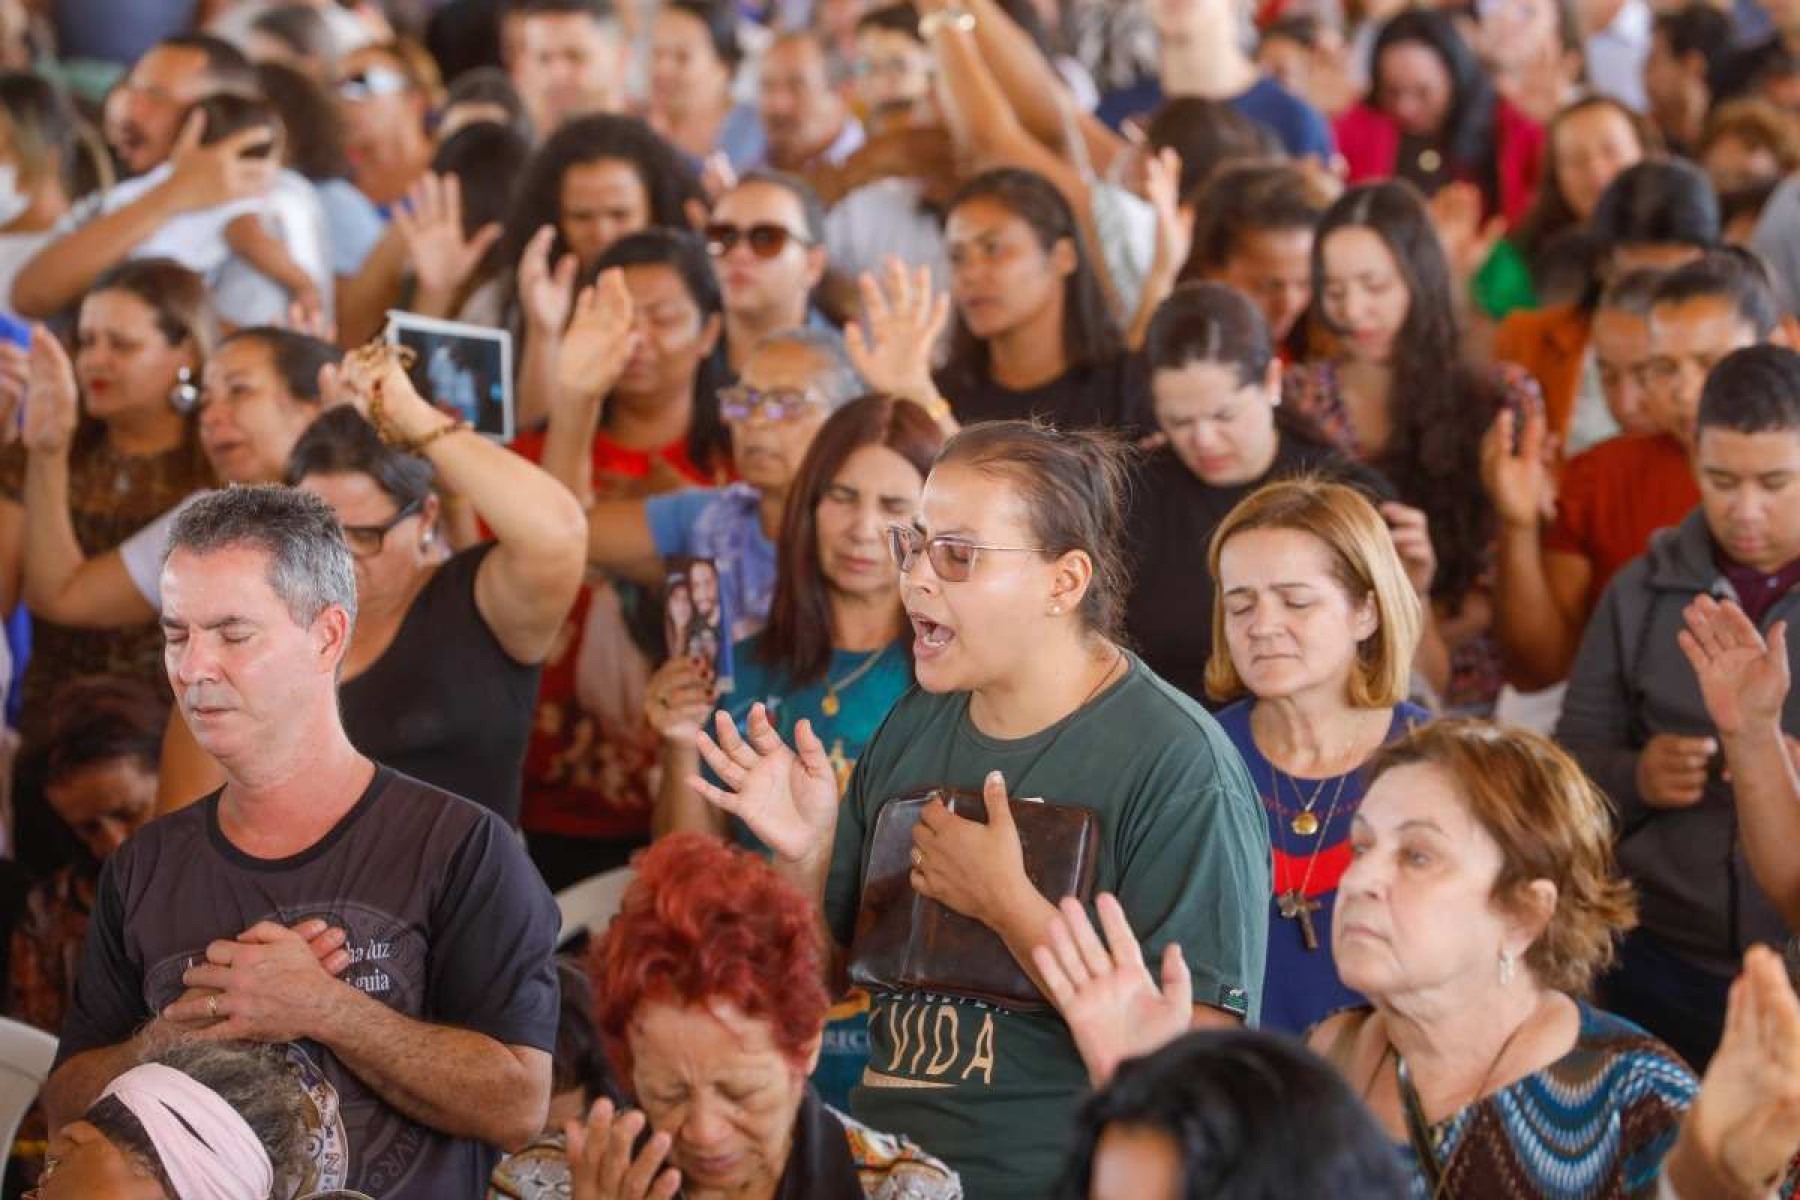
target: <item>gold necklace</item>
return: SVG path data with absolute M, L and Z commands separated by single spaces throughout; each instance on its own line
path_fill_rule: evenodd
M 820 704 L 820 711 L 827 717 L 836 717 L 842 708 L 838 694 L 840 689 L 846 690 L 871 670 L 892 647 L 894 643 L 889 643 L 871 654 L 845 677 L 834 682 L 828 678 L 826 682 L 826 693 Z

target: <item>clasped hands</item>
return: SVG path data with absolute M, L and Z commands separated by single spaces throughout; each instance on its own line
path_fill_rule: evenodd
M 310 1038 L 318 1041 L 332 1011 L 352 989 L 338 977 L 351 963 L 345 931 L 315 917 L 290 927 L 271 921 L 258 922 L 234 939 L 215 940 L 206 947 L 206 961 L 186 969 L 182 978 L 187 990 L 160 1014 L 163 1021 L 185 1034 L 208 1040 L 242 1039 L 263 1042 L 284 1042 Z

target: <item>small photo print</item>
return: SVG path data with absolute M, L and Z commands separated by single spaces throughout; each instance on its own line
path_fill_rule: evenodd
M 712 661 L 719 694 L 732 692 L 734 669 L 730 636 L 732 621 L 716 562 L 709 557 L 673 557 L 666 560 L 664 601 L 666 646 L 670 657 L 686 656 Z
M 512 354 L 510 333 L 487 327 L 430 318 L 399 311 L 389 311 L 385 340 L 409 348 L 414 354 L 408 373 L 419 394 L 434 404 L 455 411 L 481 434 L 502 442 L 510 442 L 516 433 L 512 373 Z

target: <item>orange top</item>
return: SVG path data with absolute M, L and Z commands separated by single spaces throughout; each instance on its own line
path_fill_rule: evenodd
M 1589 335 L 1591 315 L 1570 304 L 1531 311 L 1520 310 L 1507 315 L 1495 332 L 1491 357 L 1520 364 L 1538 380 L 1542 392 L 1549 431 L 1559 438 L 1566 436 L 1576 402 Z

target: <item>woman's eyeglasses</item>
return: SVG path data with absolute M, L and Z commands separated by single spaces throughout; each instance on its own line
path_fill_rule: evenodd
M 747 422 L 757 418 L 770 424 L 796 420 L 826 407 L 824 400 L 810 389 L 772 389 L 766 391 L 739 385 L 719 389 L 720 413 L 726 422 Z
M 383 549 L 386 535 L 408 518 L 418 513 L 422 506 L 422 500 L 415 499 L 403 506 L 385 523 L 374 525 L 354 525 L 344 524 L 342 528 L 348 548 L 355 557 L 368 558 L 380 554 Z
M 1042 548 L 978 544 L 963 539 L 941 536 L 928 539 L 918 530 L 905 526 L 894 525 L 887 528 L 887 537 L 890 554 L 901 573 L 907 573 L 913 569 L 922 553 L 928 558 L 934 573 L 944 582 L 962 582 L 969 578 L 981 552 L 1049 553 Z
M 792 241 L 808 249 L 814 244 L 810 239 L 781 225 L 772 223 L 757 223 L 746 228 L 724 223 L 715 223 L 707 225 L 704 235 L 709 254 L 716 258 L 722 258 L 729 254 L 741 241 L 745 241 L 754 255 L 761 259 L 772 259 L 778 257 Z

